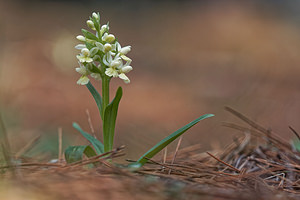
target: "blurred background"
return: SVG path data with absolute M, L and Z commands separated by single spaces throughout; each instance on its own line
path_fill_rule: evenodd
M 122 45 L 132 45 L 132 50 L 129 55 L 133 60 L 132 65 L 134 70 L 128 74 L 132 82 L 127 85 L 117 79 L 112 81 L 113 95 L 120 84 L 125 91 L 120 104 L 116 133 L 116 146 L 126 145 L 127 158 L 135 159 L 161 139 L 201 115 L 207 113 L 214 113 L 215 117 L 201 122 L 184 135 L 182 146 L 200 144 L 203 151 L 229 144 L 233 137 L 242 134 L 221 126 L 224 121 L 245 125 L 223 109 L 225 105 L 230 106 L 289 140 L 295 136 L 287 129 L 289 125 L 300 132 L 300 55 L 300 1 L 287 0 L 227 1 L 194 1 L 190 0 L 164 1 L 139 1 L 53 0 L 16 0 L 8 1 L 0 0 L 0 112 L 6 127 L 13 152 L 18 152 L 33 138 L 42 135 L 36 146 L 26 154 L 41 159 L 57 158 L 57 131 L 60 126 L 63 131 L 64 147 L 69 145 L 88 144 L 72 126 L 72 122 L 78 122 L 86 131 L 91 132 L 86 111 L 88 109 L 97 137 L 101 139 L 101 124 L 96 105 L 86 87 L 75 84 L 79 77 L 75 70 L 78 64 L 75 56 L 78 52 L 74 47 L 78 42 L 75 38 L 86 25 L 86 21 L 93 11 L 100 11 L 102 24 L 110 22 L 110 31 L 117 36 Z M 101 83 L 93 82 L 99 89 Z

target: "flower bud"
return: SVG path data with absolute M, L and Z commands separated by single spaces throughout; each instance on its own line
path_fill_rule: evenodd
M 90 53 L 88 49 L 87 48 L 83 48 L 81 51 L 82 55 L 87 56 L 89 56 Z
M 127 73 L 133 70 L 134 69 L 130 66 L 126 66 L 121 69 L 121 70 L 123 73 Z
M 105 24 L 106 25 L 102 25 L 100 30 L 101 34 L 102 34 L 107 31 L 109 31 L 109 26 Z
M 112 50 L 112 45 L 108 43 L 107 42 L 104 46 L 104 52 L 106 53 L 111 50 Z
M 107 37 L 105 39 L 106 42 L 110 43 L 114 41 L 115 40 L 115 36 L 112 34 L 111 34 L 107 35 Z
M 84 36 L 80 35 L 79 35 L 75 38 L 82 42 L 85 42 L 86 40 Z
M 95 27 L 94 23 L 92 23 L 94 22 L 90 20 L 86 20 L 88 21 L 86 22 L 88 27 L 92 29 L 92 30 L 96 30 Z
M 131 46 L 127 46 L 122 48 L 121 47 L 120 53 L 124 55 L 125 55 L 131 51 Z
M 93 12 L 92 15 L 93 18 L 97 20 L 99 20 L 99 17 L 97 13 Z

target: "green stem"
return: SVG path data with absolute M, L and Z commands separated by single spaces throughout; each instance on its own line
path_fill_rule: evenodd
M 102 78 L 102 101 L 103 117 L 102 121 L 103 123 L 101 124 L 104 124 L 104 114 L 107 107 L 109 103 L 109 86 L 110 78 L 108 76 L 104 75 Z M 110 146 L 109 141 L 106 141 L 106 137 L 103 137 L 104 148 L 106 151 L 109 146 Z M 107 134 L 106 132 L 105 134 L 104 125 L 103 127 L 103 136 Z
M 109 103 L 109 84 L 110 80 L 108 76 L 104 75 L 102 81 L 102 90 L 103 106 L 103 114 L 105 111 L 105 109 Z

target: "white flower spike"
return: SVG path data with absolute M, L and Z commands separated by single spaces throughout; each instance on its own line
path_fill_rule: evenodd
M 78 35 L 76 38 L 83 43 L 75 46 L 76 49 L 80 50 L 80 53 L 76 56 L 79 61 L 79 67 L 75 69 L 81 76 L 77 83 L 81 85 L 86 85 L 89 81 L 89 76 L 99 81 L 99 80 L 106 81 L 113 77 L 118 77 L 126 83 L 130 82 L 129 78 L 125 74 L 133 70 L 132 66 L 130 66 L 132 60 L 126 56 L 131 50 L 131 46 L 122 47 L 113 34 L 109 33 L 109 27 L 107 23 L 101 26 L 100 21 L 100 13 L 93 12 L 91 17 L 86 22 L 89 28 L 90 28 L 96 32 L 95 34 L 83 29 L 83 35 Z

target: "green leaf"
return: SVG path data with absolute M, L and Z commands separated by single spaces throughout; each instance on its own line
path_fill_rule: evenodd
M 67 162 L 67 163 L 71 163 L 76 162 L 82 160 L 84 154 L 85 155 L 88 157 L 92 157 L 97 155 L 96 154 L 94 150 L 89 146 L 69 146 L 65 151 L 65 158 Z
M 87 85 L 86 83 L 86 86 L 89 90 L 93 97 L 97 105 L 101 118 L 103 119 L 103 112 L 102 103 L 102 99 L 100 95 L 96 89 L 94 87 L 90 81 Z
M 93 146 L 96 151 L 96 152 L 98 155 L 104 153 L 104 147 L 102 143 L 94 137 L 92 136 L 88 133 L 82 130 L 80 126 L 76 123 L 74 121 L 73 126 L 73 127 L 81 133 Z
M 85 37 L 92 40 L 98 41 L 98 38 L 92 33 L 84 29 L 81 29 L 82 32 Z
M 91 18 L 92 22 L 93 21 L 95 28 L 99 33 L 100 31 L 100 20 L 96 20 L 95 18 Z
M 90 50 L 94 47 L 94 45 L 86 41 L 85 43 L 86 47 Z
M 163 149 L 181 135 L 200 121 L 207 118 L 214 116 L 213 114 L 206 114 L 202 116 L 193 121 L 181 128 L 176 131 L 162 140 L 153 147 L 142 156 L 141 156 L 137 162 L 130 165 L 131 166 L 136 166 L 140 167 L 144 165 L 147 161 L 146 157 L 147 158 L 150 159 Z
M 295 149 L 299 152 L 300 152 L 300 143 L 299 139 L 294 139 L 296 140 L 292 140 L 292 144 Z
M 103 128 L 104 144 L 104 150 L 105 152 L 110 151 L 112 150 L 113 146 L 114 135 L 115 127 L 116 120 L 119 103 L 121 99 L 122 95 L 122 89 L 123 88 L 119 87 L 116 93 L 116 95 L 114 99 L 112 101 L 106 108 L 104 112 Z

